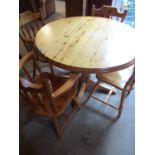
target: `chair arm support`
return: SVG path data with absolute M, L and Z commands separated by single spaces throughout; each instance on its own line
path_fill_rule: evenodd
M 19 80 L 22 85 L 22 87 L 27 88 L 36 89 L 40 89 L 44 87 L 42 86 L 44 85 L 40 84 L 33 83 L 25 79 L 20 77 Z
M 79 72 L 79 74 L 75 73 L 71 73 L 69 76 L 69 79 L 57 90 L 53 93 L 52 94 L 53 97 L 55 98 L 63 94 L 73 87 L 73 86 L 77 81 L 81 75 Z
M 20 59 L 19 64 L 19 70 L 22 69 L 26 62 L 34 55 L 34 51 L 31 51 L 27 53 Z

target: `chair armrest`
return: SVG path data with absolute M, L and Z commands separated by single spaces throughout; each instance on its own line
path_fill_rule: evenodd
M 44 85 L 40 84 L 33 83 L 25 79 L 20 77 L 19 80 L 22 86 L 22 87 L 26 88 L 37 89 L 41 89 L 44 87 L 42 86 Z
M 73 86 L 77 81 L 81 75 L 79 72 L 79 74 L 75 73 L 71 73 L 69 76 L 69 79 L 58 89 L 53 93 L 52 94 L 53 97 L 55 98 L 63 94 L 73 87 Z
M 27 53 L 20 59 L 19 64 L 19 70 L 22 69 L 26 62 L 31 58 L 32 58 L 33 54 L 34 56 L 34 51 L 31 51 Z

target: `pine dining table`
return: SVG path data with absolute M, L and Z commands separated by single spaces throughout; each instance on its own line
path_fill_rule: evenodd
M 35 40 L 35 44 L 38 50 L 40 55 L 45 58 L 48 62 L 55 66 L 72 71 L 76 72 L 80 72 L 86 77 L 93 73 L 95 73 L 99 70 L 101 70 L 106 73 L 106 72 L 110 72 L 114 70 L 121 69 L 129 66 L 134 61 L 135 57 L 136 47 L 136 43 L 135 30 L 131 27 L 123 23 L 114 20 L 101 17 L 84 16 L 74 17 L 63 18 L 50 22 L 41 28 L 37 34 Z

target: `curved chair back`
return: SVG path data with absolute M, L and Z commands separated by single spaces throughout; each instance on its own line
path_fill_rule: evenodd
M 93 4 L 92 9 L 92 16 L 97 16 L 101 17 L 110 18 L 116 17 L 117 20 L 121 19 L 119 20 L 122 22 L 123 22 L 126 16 L 127 12 L 127 11 L 125 8 L 123 12 L 119 12 L 117 8 L 115 7 L 110 6 L 106 5 L 102 5 L 102 7 L 98 9 L 94 7 L 96 6 Z
M 32 49 L 32 47 L 36 34 L 38 31 L 45 23 L 42 17 L 42 13 L 41 11 L 36 13 L 34 13 L 31 11 L 26 11 L 19 15 L 19 27 L 20 25 L 19 33 L 20 37 L 24 44 L 27 50 L 28 51 Z

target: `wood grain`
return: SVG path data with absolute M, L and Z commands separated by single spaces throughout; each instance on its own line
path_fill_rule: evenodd
M 98 17 L 91 17 L 87 16 L 85 17 L 73 17 L 60 19 L 50 23 L 41 28 L 41 30 L 37 33 L 36 37 L 35 42 L 42 56 L 44 56 L 54 65 L 61 67 L 65 69 L 82 72 L 87 72 L 91 73 L 101 69 L 103 70 L 110 69 L 114 67 L 123 65 L 133 61 L 136 50 L 136 40 L 135 33 L 134 29 L 124 24 L 114 20 Z

